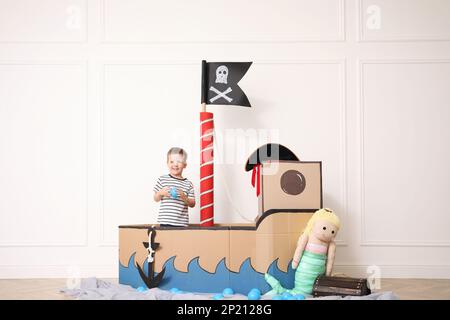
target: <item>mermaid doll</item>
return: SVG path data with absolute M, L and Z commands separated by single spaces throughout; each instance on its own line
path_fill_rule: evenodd
M 340 227 L 340 219 L 329 209 L 320 209 L 315 212 L 309 220 L 305 229 L 299 238 L 292 262 L 292 268 L 296 269 L 295 276 L 294 289 L 289 289 L 283 288 L 278 280 L 269 274 L 265 273 L 265 279 L 272 288 L 269 294 L 280 294 L 287 292 L 294 295 L 298 294 L 311 295 L 314 283 L 316 278 L 321 275 L 326 274 L 327 276 L 331 275 L 335 254 L 336 246 L 334 240 L 337 233 Z

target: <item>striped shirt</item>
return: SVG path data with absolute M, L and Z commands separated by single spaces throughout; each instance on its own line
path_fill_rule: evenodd
M 160 204 L 158 220 L 158 224 L 167 224 L 177 226 L 188 226 L 189 221 L 188 214 L 188 207 L 179 197 L 175 199 L 171 197 L 163 197 Z M 176 178 L 169 174 L 167 174 L 158 178 L 154 188 L 155 193 L 165 187 L 174 187 L 181 190 L 187 194 L 188 198 L 195 199 L 194 188 L 192 183 L 186 178 Z

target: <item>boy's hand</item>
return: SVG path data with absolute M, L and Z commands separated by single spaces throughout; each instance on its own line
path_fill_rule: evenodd
M 185 192 L 180 189 L 177 189 L 177 193 L 179 198 L 185 203 L 187 203 L 188 199 L 188 197 Z
M 163 187 L 159 192 L 160 197 L 161 195 L 161 198 L 166 197 L 170 197 L 170 187 L 166 186 L 167 187 Z

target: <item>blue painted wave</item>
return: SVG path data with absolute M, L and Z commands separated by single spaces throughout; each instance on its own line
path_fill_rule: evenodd
M 142 287 L 146 288 L 146 284 L 141 278 L 138 270 L 135 264 L 135 253 L 133 253 L 128 262 L 128 266 L 123 266 L 119 261 L 119 283 L 129 285 L 135 288 Z M 148 274 L 148 264 L 144 262 L 143 267 L 145 274 Z
M 209 292 L 221 292 L 225 287 L 230 287 L 237 293 L 246 294 L 253 288 L 258 288 L 263 294 L 270 290 L 270 286 L 265 282 L 264 274 L 256 271 L 251 264 L 250 258 L 247 258 L 240 267 L 239 272 L 230 271 L 226 266 L 224 258 L 219 262 L 214 273 L 211 273 L 203 269 L 199 264 L 199 258 L 197 257 L 191 260 L 188 265 L 187 272 L 183 272 L 176 270 L 174 264 L 175 256 L 167 260 L 163 267 L 166 268 L 165 274 L 163 279 L 159 286 L 162 289 L 170 289 L 174 287 L 187 292 L 200 292 L 204 293 Z M 119 283 L 129 285 L 135 288 L 142 286 L 145 287 L 145 283 L 143 282 L 135 265 L 135 254 L 133 254 L 128 262 L 128 266 L 124 266 L 119 262 Z M 294 279 L 295 271 L 291 267 L 291 263 L 289 263 L 288 271 L 284 272 L 279 269 L 277 265 L 278 258 L 272 262 L 267 271 L 269 273 L 279 280 L 285 289 L 294 287 Z M 144 271 L 147 275 L 148 270 L 147 263 L 144 263 Z

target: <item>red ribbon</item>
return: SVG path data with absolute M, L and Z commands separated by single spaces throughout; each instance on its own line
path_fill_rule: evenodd
M 254 166 L 252 170 L 252 178 L 251 182 L 253 187 L 255 187 L 255 179 L 256 181 L 256 195 L 259 196 L 260 192 L 260 164 L 258 164 Z

